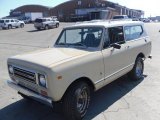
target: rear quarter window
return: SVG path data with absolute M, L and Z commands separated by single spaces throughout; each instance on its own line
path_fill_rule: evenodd
M 136 25 L 134 26 L 127 26 L 124 28 L 125 40 L 128 41 L 140 38 L 143 33 L 143 29 L 141 25 Z

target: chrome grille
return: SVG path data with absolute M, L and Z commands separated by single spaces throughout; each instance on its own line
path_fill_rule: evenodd
M 19 77 L 17 78 L 21 78 L 30 82 L 36 83 L 36 74 L 33 72 L 26 70 L 16 67 L 13 67 L 14 72 L 14 76 Z

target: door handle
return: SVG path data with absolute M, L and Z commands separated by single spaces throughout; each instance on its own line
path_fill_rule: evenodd
M 145 39 L 145 42 L 147 42 L 147 39 Z

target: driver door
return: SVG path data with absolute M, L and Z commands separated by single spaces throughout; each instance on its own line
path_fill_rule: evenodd
M 123 26 L 119 26 L 117 27 L 113 27 L 106 29 L 104 37 L 104 44 L 102 52 L 104 58 L 105 74 L 105 81 L 104 85 L 109 83 L 121 76 L 125 71 L 124 70 L 127 65 L 127 62 L 125 61 L 127 56 L 126 53 L 126 47 L 125 43 L 123 30 Z M 113 47 L 115 43 L 119 45 L 120 47 L 121 48 L 117 48 Z

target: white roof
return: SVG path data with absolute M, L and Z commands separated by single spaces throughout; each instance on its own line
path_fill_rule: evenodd
M 143 22 L 139 21 L 124 20 L 94 20 L 92 21 L 81 22 L 74 24 L 76 25 L 69 26 L 73 28 L 74 27 L 83 27 L 88 26 L 95 27 L 93 26 L 97 27 L 96 26 L 98 27 L 99 26 L 108 28 L 107 27 L 121 26 L 130 25 L 143 25 Z

